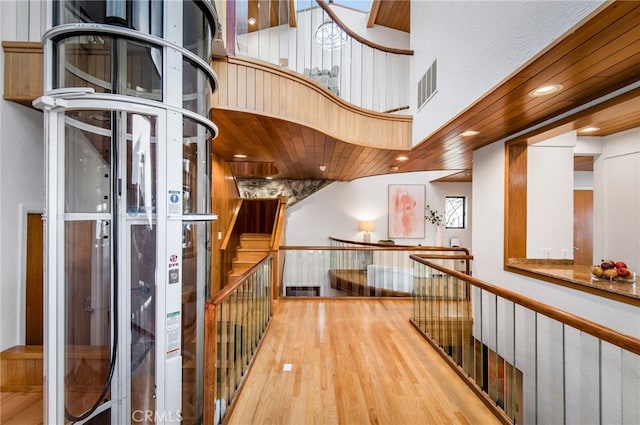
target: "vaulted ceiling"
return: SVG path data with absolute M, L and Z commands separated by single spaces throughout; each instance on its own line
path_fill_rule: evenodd
M 578 111 L 574 108 L 640 81 L 640 2 L 625 1 L 609 3 L 563 39 L 557 42 L 490 92 L 419 143 L 409 152 L 388 150 L 349 145 L 329 137 L 318 131 L 269 117 L 229 111 L 213 111 L 221 134 L 214 144 L 214 150 L 229 151 L 239 143 L 263 144 L 271 147 L 268 154 L 253 161 L 272 162 L 279 172 L 273 178 L 319 178 L 318 164 L 327 164 L 332 170 L 330 179 L 341 180 L 390 173 L 391 167 L 398 167 L 396 172 L 436 170 L 460 170 L 453 180 L 469 180 L 474 150 L 500 140 L 517 137 L 535 141 L 535 135 L 558 128 L 564 131 L 579 130 L 587 126 L 597 126 L 599 130 L 588 135 L 601 136 L 640 126 L 640 88 L 596 106 Z M 401 30 L 404 20 L 398 17 L 406 14 L 408 26 L 409 2 L 374 0 L 372 9 L 378 6 L 375 22 L 385 22 Z M 560 84 L 563 89 L 546 97 L 532 97 L 529 92 L 548 83 Z M 295 143 L 297 137 L 304 145 L 313 146 L 293 163 L 287 152 Z M 226 138 L 227 126 L 232 124 L 236 133 L 239 128 L 246 128 L 246 138 Z M 410 158 L 400 164 L 395 158 L 402 153 Z M 468 130 L 478 131 L 476 135 L 465 137 L 460 134 Z M 398 16 L 383 11 L 388 7 L 398 9 Z M 238 126 L 238 121 L 247 124 Z

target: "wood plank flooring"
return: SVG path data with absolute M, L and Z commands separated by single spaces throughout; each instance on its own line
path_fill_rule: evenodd
M 229 424 L 293 424 L 297 425 L 320 424 L 494 424 L 499 422 L 495 417 L 416 331 L 409 323 L 411 305 L 409 300 L 280 300 L 275 303 L 272 322 L 234 409 L 229 418 Z M 292 371 L 283 371 L 284 364 L 292 364 Z
M 0 392 L 0 424 L 5 425 L 43 425 L 43 392 L 37 392 L 21 393 L 19 392 Z

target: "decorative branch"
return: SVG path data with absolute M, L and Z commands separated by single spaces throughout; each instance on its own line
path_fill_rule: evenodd
M 436 210 L 432 210 L 430 206 L 431 205 L 427 205 L 425 209 L 425 219 L 432 224 L 439 226 L 442 226 L 444 223 L 444 217 L 442 213 L 440 213 Z

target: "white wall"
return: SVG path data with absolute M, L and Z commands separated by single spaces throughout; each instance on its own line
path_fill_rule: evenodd
M 44 167 L 42 114 L 32 109 L 10 102 L 0 100 L 0 266 L 0 278 L 0 351 L 24 342 L 25 269 L 26 245 L 26 213 L 31 212 L 43 212 L 44 204 Z
M 597 359 L 598 345 L 589 337 L 578 335 L 568 327 L 564 334 L 561 326 L 542 317 L 536 317 L 519 308 L 514 311 L 509 303 L 497 302 L 487 294 L 483 297 L 482 320 L 474 321 L 474 334 L 479 335 L 482 328 L 483 341 L 525 373 L 525 412 L 530 412 L 534 402 L 532 377 L 538 373 L 539 393 L 538 405 L 541 409 L 538 419 L 541 423 L 557 423 L 563 420 L 560 405 L 562 398 L 559 390 L 562 358 L 561 341 L 565 338 L 568 369 L 566 379 L 581 391 L 567 394 L 569 423 L 585 423 L 591 421 L 596 403 L 581 403 L 577 396 L 590 391 L 589 380 L 598 366 Z M 504 234 L 504 143 L 495 143 L 474 152 L 473 188 L 473 222 L 472 235 L 474 248 L 473 275 L 480 280 L 505 288 L 635 337 L 640 337 L 640 318 L 637 307 L 508 272 L 503 270 Z M 603 396 L 604 416 L 614 422 L 620 413 L 619 404 L 613 400 L 620 397 L 620 371 L 625 368 L 625 378 L 636 384 L 638 363 L 626 362 L 620 365 L 620 354 L 608 349 L 603 349 Z M 625 396 L 626 408 L 635 413 L 638 408 L 637 398 Z M 480 298 L 476 291 L 474 295 L 474 316 L 479 317 Z M 536 328 L 538 338 L 537 355 L 533 344 Z M 517 330 L 515 342 L 511 339 L 514 326 Z M 525 423 L 534 419 L 526 413 Z
M 434 60 L 438 59 L 438 92 L 414 117 L 413 139 L 415 144 L 436 130 L 529 61 L 543 49 L 566 32 L 603 2 L 599 1 L 416 1 L 411 3 L 411 47 L 414 51 L 410 88 L 411 110 L 416 111 L 418 81 Z
M 573 258 L 573 193 L 574 187 L 573 162 L 574 148 L 576 144 L 576 132 L 572 131 L 528 147 L 527 156 L 527 258 Z
M 594 241 L 594 259 L 611 259 L 625 261 L 632 270 L 640 271 L 640 129 L 634 129 L 606 137 L 602 141 L 602 154 L 597 157 L 594 166 L 594 226 L 595 230 Z
M 44 204 L 44 181 L 43 126 L 41 113 L 27 107 L 0 99 L 0 271 L 0 351 L 24 342 L 24 323 L 26 248 L 26 217 L 28 212 L 43 212 Z M 0 39 L 11 41 L 39 41 L 41 32 L 41 1 L 20 1 L 6 0 L 0 2 Z M 0 57 L 0 81 L 4 81 L 4 58 L 3 53 Z
M 348 182 L 336 182 L 308 197 L 287 210 L 286 237 L 287 245 L 328 245 L 330 236 L 352 240 L 362 240 L 363 234 L 357 230 L 358 220 L 375 220 L 376 231 L 372 232 L 371 241 L 376 242 L 382 239 L 388 239 L 388 184 L 424 184 L 426 192 L 426 203 L 443 213 L 445 195 L 467 196 L 467 206 L 471 206 L 471 183 L 429 183 L 429 181 L 449 173 L 443 172 L 421 172 L 386 175 L 364 178 Z M 459 237 L 462 246 L 471 249 L 471 219 L 466 229 L 444 230 L 443 242 L 447 245 L 451 237 Z M 425 239 L 394 239 L 397 244 L 418 245 L 433 245 L 435 240 L 435 226 L 426 223 Z M 467 208 L 470 215 L 471 208 Z

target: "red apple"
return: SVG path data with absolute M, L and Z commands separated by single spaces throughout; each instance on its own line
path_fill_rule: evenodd
M 625 262 L 621 261 L 617 261 L 615 264 L 615 266 L 617 269 L 626 268 L 628 267 Z
M 604 270 L 615 268 L 615 262 L 612 260 L 603 260 L 600 266 Z
M 628 268 L 624 267 L 620 267 L 622 268 L 618 268 L 617 270 L 619 277 L 626 279 L 630 278 L 632 274 L 631 275 L 631 271 Z

